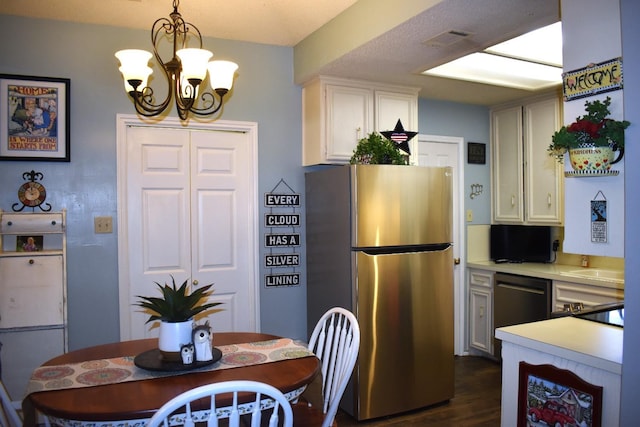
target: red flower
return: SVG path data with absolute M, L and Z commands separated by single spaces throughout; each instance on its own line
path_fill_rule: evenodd
M 590 137 L 595 139 L 599 136 L 598 131 L 604 126 L 604 122 L 596 123 L 586 120 L 579 120 L 569 125 L 567 129 L 569 132 L 576 133 L 582 132 L 587 133 Z

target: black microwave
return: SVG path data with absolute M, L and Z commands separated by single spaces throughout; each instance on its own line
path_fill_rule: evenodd
M 490 236 L 490 259 L 496 262 L 533 262 L 546 263 L 552 261 L 552 228 L 548 226 L 508 225 L 491 225 Z

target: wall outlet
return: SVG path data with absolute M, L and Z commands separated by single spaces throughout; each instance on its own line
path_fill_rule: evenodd
M 94 229 L 96 234 L 111 233 L 113 232 L 112 217 L 110 216 L 102 216 L 98 217 L 94 217 Z

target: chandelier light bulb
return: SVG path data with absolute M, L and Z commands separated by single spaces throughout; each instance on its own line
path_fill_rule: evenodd
M 234 62 L 222 60 L 210 61 L 208 67 L 210 83 L 211 87 L 216 90 L 219 89 L 223 89 L 230 90 L 233 84 L 233 80 L 235 72 L 238 68 L 238 65 Z
M 208 60 L 213 56 L 213 53 L 207 50 L 192 48 L 185 48 L 177 51 L 176 54 L 180 59 L 182 67 L 181 74 L 182 77 L 187 80 L 198 80 L 201 82 L 206 77 Z
M 126 49 L 116 52 L 115 56 L 119 60 L 121 65 L 119 69 L 123 76 L 124 83 L 127 93 L 134 91 L 134 87 L 129 83 L 132 81 L 139 82 L 138 91 L 147 86 L 148 77 L 152 73 L 152 69 L 148 66 L 148 62 L 152 56 L 151 52 L 135 49 Z

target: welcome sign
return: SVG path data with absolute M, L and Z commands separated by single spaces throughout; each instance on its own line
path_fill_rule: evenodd
M 563 90 L 564 100 L 568 101 L 606 92 L 622 89 L 623 85 L 622 58 L 614 58 L 614 59 L 596 64 L 590 64 L 586 67 L 579 69 L 563 73 Z

